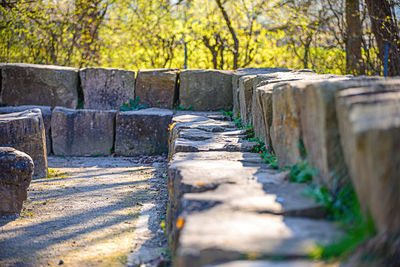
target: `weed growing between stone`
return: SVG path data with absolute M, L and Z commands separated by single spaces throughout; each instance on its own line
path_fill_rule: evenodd
M 182 105 L 177 105 L 175 109 L 178 111 L 194 111 L 194 110 L 190 105 L 187 107 L 186 108 Z
M 301 156 L 301 161 L 293 165 L 284 167 L 282 170 L 289 170 L 289 181 L 295 183 L 307 183 L 308 187 L 304 194 L 310 196 L 318 203 L 322 204 L 325 208 L 327 212 L 327 219 L 335 222 L 345 231 L 345 236 L 338 242 L 325 246 L 318 246 L 309 256 L 314 259 L 327 260 L 343 259 L 350 256 L 354 249 L 375 235 L 376 233 L 373 221 L 369 215 L 366 219 L 361 213 L 359 203 L 355 192 L 350 184 L 333 192 L 322 186 L 315 183 L 313 179 L 317 174 L 317 170 L 312 167 L 310 163 L 306 160 L 307 154 L 303 141 L 300 138 L 298 146 Z M 246 130 L 246 140 L 259 143 L 254 148 L 252 152 L 259 153 L 262 158 L 264 163 L 269 164 L 270 167 L 278 169 L 278 164 L 277 157 L 266 149 L 264 142 L 254 136 L 254 131 L 252 125 L 243 126 L 242 121 L 240 117 L 234 119 L 231 112 L 221 111 L 224 115 L 230 116 L 238 128 Z
M 255 137 L 253 126 L 250 124 L 243 126 L 242 124 L 242 120 L 240 116 L 237 118 L 233 118 L 233 112 L 231 111 L 227 111 L 221 110 L 221 113 L 226 116 L 229 116 L 238 128 L 246 130 L 246 135 L 244 139 L 245 140 L 252 142 L 256 142 L 259 144 L 255 146 L 251 152 L 258 153 L 261 157 L 263 159 L 263 163 L 268 164 L 271 168 L 278 169 L 278 164 L 276 155 L 275 155 L 271 152 L 267 150 L 264 142 L 258 138 Z
M 375 229 L 373 221 L 370 217 L 366 218 L 362 216 L 358 200 L 355 192 L 352 186 L 348 185 L 342 188 L 338 188 L 336 191 L 332 191 L 325 187 L 316 184 L 313 180 L 317 172 L 306 159 L 306 151 L 303 142 L 299 139 L 299 148 L 303 160 L 291 166 L 283 168 L 290 171 L 289 178 L 290 182 L 301 183 L 307 183 L 309 186 L 304 194 L 310 196 L 318 203 L 322 204 L 325 208 L 327 212 L 327 219 L 335 222 L 344 230 L 345 236 L 339 242 L 324 246 L 317 247 L 310 256 L 315 259 L 331 259 L 344 258 L 352 253 L 357 246 L 375 235 Z
M 120 106 L 119 109 L 121 111 L 130 111 L 135 110 L 146 109 L 147 107 L 147 106 L 139 104 L 139 100 L 140 100 L 138 96 L 133 100 L 131 98 L 128 103 L 123 104 L 123 106 Z

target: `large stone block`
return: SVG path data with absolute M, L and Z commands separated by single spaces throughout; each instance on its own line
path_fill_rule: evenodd
M 301 113 L 305 105 L 305 100 L 303 99 L 304 91 L 307 85 L 312 83 L 315 81 L 333 79 L 338 76 L 326 75 L 293 75 L 293 77 L 288 77 L 286 82 L 283 78 L 276 81 L 284 81 L 275 84 L 272 88 L 272 123 L 270 129 L 270 136 L 273 148 L 277 156 L 279 165 L 280 168 L 294 164 L 300 161 L 306 155 L 302 155 L 303 151 L 301 142 L 304 136 L 301 121 L 302 115 Z
M 134 99 L 135 83 L 135 71 L 107 68 L 84 68 L 79 72 L 84 98 L 84 108 L 89 109 L 110 110 L 117 109 L 125 103 L 128 103 L 130 99 Z
M 154 108 L 144 109 L 136 111 L 118 112 L 116 119 L 116 131 L 115 152 L 120 155 L 128 156 L 145 155 L 150 155 L 168 153 L 168 137 L 169 139 L 168 129 L 172 119 L 173 112 L 170 110 Z
M 53 149 L 54 155 L 71 155 L 78 156 L 101 155 L 109 155 L 113 147 L 114 135 L 114 128 L 116 111 L 110 110 L 76 110 L 58 107 L 53 110 L 53 114 L 51 122 Z
M 359 201 L 364 212 L 371 215 L 379 232 L 383 233 L 400 234 L 400 216 L 398 212 L 400 205 L 398 190 L 400 186 L 399 176 L 400 172 L 400 98 L 400 89 L 396 88 L 362 88 L 345 90 L 337 94 L 336 107 L 343 151 Z
M 152 69 L 150 70 L 139 70 L 136 82 L 136 88 L 135 95 L 139 97 L 140 103 L 149 107 L 154 107 L 167 108 L 172 109 L 177 98 L 176 86 L 178 74 L 178 69 Z
M 209 264 L 242 259 L 251 255 L 256 255 L 260 258 L 307 258 L 318 246 L 327 245 L 336 241 L 341 237 L 341 233 L 336 229 L 332 223 L 324 221 L 282 216 L 270 214 L 262 214 L 231 210 L 215 207 L 205 211 L 193 213 L 186 218 L 180 231 L 178 247 L 176 252 L 174 266 L 181 267 L 198 267 Z
M 303 104 L 301 115 L 301 127 L 303 132 L 302 136 L 307 153 L 307 157 L 311 164 L 318 172 L 316 177 L 318 182 L 329 188 L 334 189 L 349 183 L 349 178 L 347 168 L 344 159 L 340 134 L 338 128 L 335 99 L 335 94 L 340 91 L 349 88 L 353 88 L 377 86 L 385 84 L 392 87 L 398 87 L 399 81 L 390 81 L 386 82 L 375 77 L 361 77 L 359 78 L 345 78 L 309 83 L 303 92 L 301 102 Z
M 34 165 L 34 177 L 45 177 L 47 174 L 47 155 L 44 125 L 40 109 L 31 109 L 25 111 L 13 113 L 3 114 L 0 115 L 0 145 L 14 148 L 27 154 L 33 159 Z
M 239 97 L 240 115 L 242 122 L 243 125 L 247 125 L 252 123 L 252 118 L 251 113 L 252 109 L 253 91 L 253 80 L 258 76 L 254 75 L 246 75 L 248 76 L 244 76 L 239 79 Z
M 285 68 L 242 68 L 235 70 L 235 71 L 232 76 L 232 84 L 233 106 L 233 115 L 235 118 L 240 117 L 240 111 L 239 94 L 240 90 L 239 85 L 239 81 L 240 77 L 248 75 L 268 74 L 276 72 L 286 72 L 291 71 L 291 69 Z
M 9 147 L 0 147 L 0 216 L 6 215 L 19 214 L 22 208 L 24 202 L 27 198 L 27 190 L 31 181 L 34 169 L 34 164 L 30 156 L 22 152 Z
M 15 63 L 9 63 L 5 64 L 1 64 L 2 87 L 1 94 L 2 102 L 8 105 L 26 105 L 61 106 L 72 108 L 76 108 L 78 101 L 78 70 L 74 68 L 46 65 L 42 65 Z
M 37 108 L 41 110 L 42 115 L 45 129 L 46 143 L 47 154 L 49 155 L 51 152 L 52 147 L 51 142 L 51 134 L 50 130 L 51 128 L 51 124 L 52 108 L 49 106 L 42 106 L 26 105 L 24 106 L 14 106 L 0 107 L 0 114 L 4 114 L 16 112 L 19 112 L 31 109 Z
M 182 70 L 180 73 L 180 83 L 179 96 L 180 104 L 186 108 L 190 106 L 195 110 L 203 111 L 212 110 L 231 110 L 233 102 L 232 97 L 232 71 L 212 70 Z

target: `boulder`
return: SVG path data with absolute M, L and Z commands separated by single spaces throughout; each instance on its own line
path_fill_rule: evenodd
M 190 106 L 195 110 L 203 111 L 212 110 L 231 110 L 233 102 L 232 97 L 232 71 L 213 70 L 209 69 L 210 70 L 182 70 L 180 73 L 180 83 L 179 96 L 180 104 L 186 108 Z
M 126 156 L 149 155 L 168 153 L 168 137 L 169 139 L 168 129 L 172 119 L 173 112 L 170 110 L 154 108 L 144 109 L 136 111 L 118 112 L 116 119 L 116 128 L 115 151 L 117 154 Z
M 14 106 L 0 107 L 0 114 L 5 114 L 10 113 L 19 112 L 31 109 L 37 108 L 41 110 L 42 115 L 45 129 L 46 143 L 47 154 L 49 155 L 51 152 L 52 147 L 51 142 L 51 134 L 50 130 L 51 128 L 51 124 L 52 108 L 49 106 L 42 106 L 26 105 L 24 106 Z
M 27 198 L 27 190 L 31 181 L 34 169 L 34 164 L 31 157 L 27 154 L 9 147 L 0 147 L 0 216 L 7 215 L 19 214 L 22 208 L 24 202 Z
M 116 111 L 110 110 L 88 110 L 84 109 L 80 110 L 76 110 L 59 107 L 56 107 L 53 111 L 51 123 L 53 147 L 53 151 L 55 155 L 81 156 L 100 155 L 108 155 L 112 152 L 114 137 L 114 128 Z
M 79 72 L 84 98 L 84 109 L 115 110 L 124 104 L 129 102 L 129 100 L 134 98 L 135 84 L 135 71 L 107 68 L 84 68 Z
M 398 190 L 400 186 L 399 176 L 400 156 L 400 89 L 389 86 L 384 90 L 380 88 L 365 88 L 349 89 L 338 93 L 336 99 L 336 107 L 343 151 L 360 204 L 365 214 L 372 215 L 375 225 L 379 233 L 388 233 L 392 236 L 400 234 L 400 216 L 398 212 L 400 205 Z
M 157 69 L 145 70 L 143 69 L 138 71 L 138 74 L 136 82 L 136 89 L 135 94 L 139 99 L 140 103 L 149 107 L 154 107 L 167 108 L 172 109 L 177 99 L 177 92 L 176 90 L 178 73 L 178 69 Z
M 14 148 L 27 154 L 33 159 L 34 165 L 34 177 L 46 177 L 47 173 L 47 155 L 44 125 L 40 109 L 31 109 L 26 111 L 4 114 L 0 114 L 0 146 L 6 146 Z
M 46 65 L 42 65 L 15 63 L 9 63 L 5 64 L 1 64 L 1 75 L 2 79 L 1 88 L 1 94 L 2 102 L 7 105 L 26 105 L 61 106 L 72 108 L 76 108 L 78 101 L 78 70 L 74 68 Z

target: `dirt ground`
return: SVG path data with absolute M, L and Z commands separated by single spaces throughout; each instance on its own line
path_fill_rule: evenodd
M 167 242 L 164 232 L 165 226 L 165 210 L 168 193 L 166 183 L 166 158 L 161 156 L 140 158 L 102 157 L 91 158 L 67 157 L 49 157 L 49 177 L 32 180 L 21 216 L 17 218 L 4 217 L 0 219 L 0 266 L 136 266 L 146 262 L 152 262 L 148 266 L 154 266 L 168 260 Z

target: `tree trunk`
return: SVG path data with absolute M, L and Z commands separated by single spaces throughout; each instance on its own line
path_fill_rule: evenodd
M 398 43 L 399 39 L 399 34 L 394 15 L 391 6 L 387 0 L 366 0 L 369 16 L 370 14 L 372 28 L 372 32 L 375 36 L 378 47 L 380 60 L 384 65 L 385 57 L 385 43 L 388 42 L 388 76 L 395 76 L 400 75 L 400 48 Z
M 223 5 L 221 0 L 216 0 L 216 2 L 223 16 L 228 28 L 234 42 L 233 55 L 233 69 L 237 69 L 238 68 L 239 50 L 239 41 L 236 35 L 236 33 L 232 26 L 231 20 L 230 20 L 228 15 Z
M 360 4 L 359 0 L 346 0 L 346 5 L 345 9 L 346 17 L 346 41 L 345 39 L 346 47 L 346 72 L 356 75 L 360 75 L 365 74 L 365 70 L 363 64 L 362 54 L 361 50 L 362 42 L 362 29 L 360 15 Z

